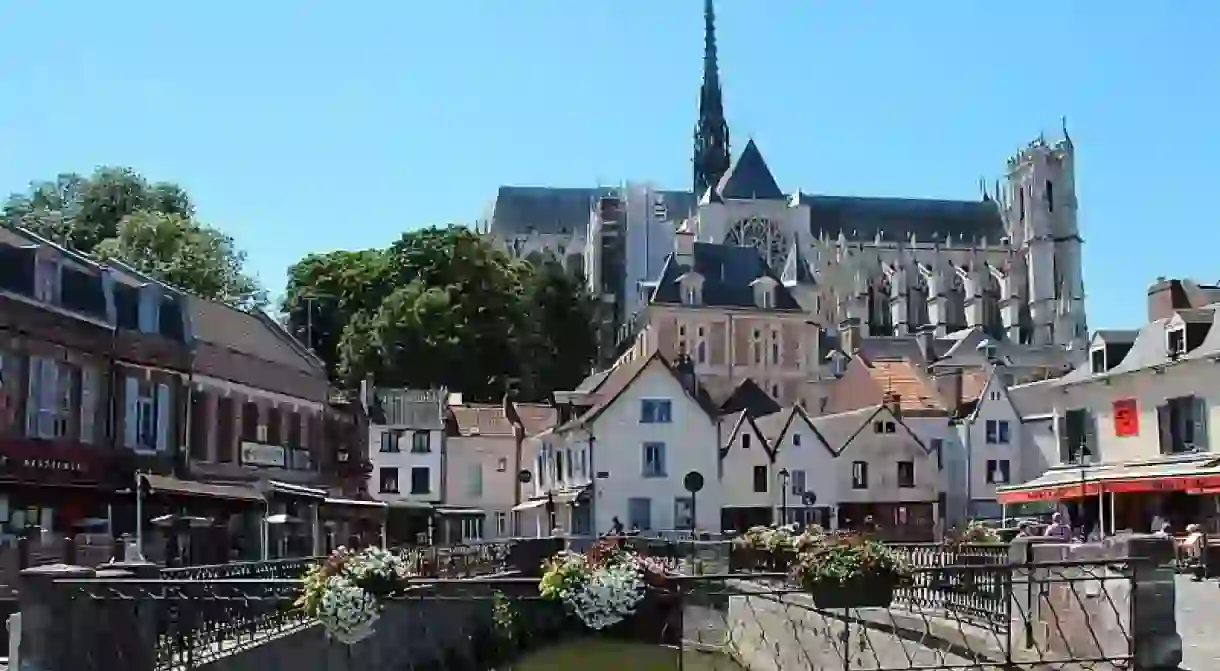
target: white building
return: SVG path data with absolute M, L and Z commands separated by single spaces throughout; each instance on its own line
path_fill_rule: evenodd
M 817 429 L 807 413 L 798 405 L 788 409 L 759 418 L 755 422 L 773 450 L 776 475 L 781 486 L 786 486 L 787 492 L 776 497 L 781 510 L 776 519 L 789 523 L 816 523 L 827 529 L 837 528 L 837 506 L 839 499 L 838 455 Z
M 996 498 L 996 487 L 1021 482 L 1027 469 L 1025 462 L 1036 457 L 1037 448 L 1029 443 L 1018 411 L 1005 384 L 1006 375 L 1001 368 L 994 367 L 973 407 L 956 423 L 965 459 L 960 479 L 953 482 L 964 482 L 965 488 L 961 503 L 970 502 L 964 516 L 968 519 L 1002 519 L 1001 507 Z M 955 501 L 947 504 L 953 507 Z
M 618 520 L 625 528 L 656 532 L 690 528 L 691 496 L 683 485 L 686 475 L 695 471 L 704 477 L 705 488 L 696 495 L 697 528 L 714 531 L 719 525 L 719 513 L 722 503 L 718 481 L 720 436 L 715 409 L 708 404 L 689 376 L 676 370 L 662 356 L 655 354 L 620 364 L 587 388 L 569 396 L 571 408 L 560 427 L 536 437 L 536 456 L 531 469 L 532 498 L 518 507 L 523 533 L 550 527 L 547 510 L 554 509 L 556 526 L 565 531 L 606 532 Z
M 378 388 L 375 393 L 375 404 L 370 414 L 369 439 L 369 456 L 372 468 L 369 492 L 378 500 L 389 503 L 438 504 L 443 500 L 442 478 L 445 448 L 444 441 L 444 412 L 447 394 L 444 389 L 419 390 Z
M 1055 442 L 1037 442 L 1051 467 L 1039 477 L 997 491 L 1003 503 L 1058 502 L 1078 524 L 1090 529 L 1149 531 L 1154 517 L 1167 518 L 1180 530 L 1187 522 L 1209 522 L 1215 531 L 1216 492 L 1220 492 L 1220 461 L 1214 453 L 1217 443 L 1209 426 L 1220 419 L 1220 376 L 1215 363 L 1220 362 L 1220 330 L 1215 324 L 1220 315 L 1214 303 L 1197 307 L 1179 283 L 1176 289 L 1161 287 L 1178 281 L 1157 283 L 1150 291 L 1150 319 L 1133 339 L 1120 332 L 1098 332 L 1089 345 L 1089 361 L 1061 379 L 1012 390 L 1019 409 L 1035 396 L 1049 404 L 1053 421 Z M 1161 301 L 1161 289 L 1173 296 Z

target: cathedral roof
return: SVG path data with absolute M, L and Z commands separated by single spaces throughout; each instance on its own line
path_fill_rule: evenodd
M 775 310 L 801 310 L 799 304 L 754 248 L 729 245 L 695 242 L 693 246 L 693 265 L 679 264 L 671 253 L 661 271 L 661 277 L 651 298 L 651 303 L 678 304 L 682 302 L 678 278 L 693 270 L 704 277 L 701 305 L 712 307 L 756 307 L 752 283 L 762 277 L 770 277 L 776 281 Z
M 908 242 L 913 234 L 918 242 L 939 241 L 956 245 L 985 240 L 995 246 L 1006 234 L 1000 212 L 995 202 L 898 198 L 827 196 L 799 193 L 798 202 L 810 208 L 810 235 L 835 239 L 841 231 L 847 240 L 872 241 L 880 234 L 883 240 Z
M 721 198 L 744 200 L 754 199 L 781 200 L 786 199 L 755 143 L 751 138 L 737 160 L 723 176 L 717 186 L 716 191 Z
M 938 240 L 948 245 L 964 245 L 985 239 L 995 246 L 1006 234 L 995 202 L 813 195 L 801 193 L 794 198 L 810 209 L 809 236 L 834 239 L 841 231 L 848 241 L 870 242 L 880 233 L 883 240 L 907 242 L 913 234 L 920 243 Z M 593 203 L 608 192 L 607 188 L 532 187 L 502 186 L 498 191 L 492 212 L 492 232 L 502 236 L 516 236 L 530 233 L 583 235 L 588 225 Z M 671 216 L 680 217 L 695 211 L 699 198 L 689 191 L 667 191 L 660 192 Z M 762 189 L 746 186 L 747 193 L 757 193 L 762 198 Z M 724 177 L 731 178 L 737 166 Z M 747 156 L 743 152 L 739 166 Z

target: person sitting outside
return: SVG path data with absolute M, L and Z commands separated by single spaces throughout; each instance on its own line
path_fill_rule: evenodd
M 1187 537 L 1181 542 L 1180 551 L 1185 554 L 1187 563 L 1192 569 L 1194 581 L 1200 581 L 1207 576 L 1206 556 L 1208 543 L 1206 534 L 1198 524 L 1190 524 L 1186 526 Z
M 1071 535 L 1071 530 L 1069 526 L 1063 523 L 1062 513 L 1055 512 L 1052 517 L 1052 523 L 1047 528 L 1045 532 L 1045 537 L 1059 538 L 1065 540 L 1069 540 Z

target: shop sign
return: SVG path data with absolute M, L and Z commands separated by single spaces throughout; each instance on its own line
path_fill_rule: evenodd
M 1137 401 L 1133 399 L 1117 399 L 1113 403 L 1114 430 L 1116 437 L 1133 437 L 1139 435 L 1139 418 Z
M 287 468 L 285 447 L 251 442 L 241 442 L 241 462 L 245 465 L 267 466 Z
M 62 445 L 56 445 L 20 439 L 6 441 L 0 440 L 0 475 L 21 480 L 37 480 L 43 478 L 61 481 L 96 481 L 100 474 L 99 464 L 104 457 L 91 450 Z
M 1191 494 L 1206 494 L 1220 491 L 1220 474 L 1200 476 L 1154 477 L 1118 479 L 1080 483 L 1070 485 L 1022 491 L 1004 492 L 997 494 L 997 499 L 1004 504 L 1041 501 L 1071 499 L 1097 495 L 1104 491 L 1121 494 L 1134 493 L 1183 492 Z

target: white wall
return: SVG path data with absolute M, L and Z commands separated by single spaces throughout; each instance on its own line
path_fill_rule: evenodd
M 722 474 L 719 484 L 723 491 L 723 505 L 737 507 L 776 507 L 779 496 L 778 467 L 773 465 L 762 438 L 749 421 L 745 419 L 739 426 L 736 434 L 731 436 L 732 442 L 721 464 Z M 763 467 L 767 474 L 767 486 L 765 492 L 756 492 L 754 488 L 754 472 L 756 467 Z M 722 424 L 727 432 L 732 430 L 732 424 Z
M 606 473 L 607 477 L 593 480 L 594 529 L 600 533 L 608 530 L 616 516 L 629 527 L 628 502 L 632 497 L 651 498 L 651 528 L 658 530 L 674 529 L 674 499 L 689 496 L 683 486 L 683 477 L 692 470 L 702 473 L 706 484 L 697 501 L 697 527 L 710 530 L 718 529 L 722 496 L 716 484 L 719 440 L 716 423 L 684 391 L 678 382 L 659 360 L 654 360 L 626 390 L 595 419 L 590 431 L 593 442 L 591 453 L 591 470 L 595 473 Z M 643 478 L 643 444 L 649 440 L 666 444 L 666 475 L 662 478 Z M 640 424 L 640 403 L 641 399 L 670 399 L 672 403 L 672 421 L 667 424 Z
M 816 436 L 811 426 L 802 415 L 796 413 L 784 434 L 777 437 L 775 446 L 777 451 L 775 469 L 779 470 L 786 469 L 791 473 L 803 470 L 805 479 L 805 491 L 812 492 L 816 495 L 816 506 L 836 506 L 839 500 L 838 460 L 833 454 Z M 790 480 L 787 501 L 789 507 L 801 506 L 800 493 L 792 490 L 793 484 Z M 835 524 L 836 516 L 832 514 L 831 521 Z M 783 498 L 777 495 L 776 504 Z M 798 434 L 800 445 L 795 445 Z
M 995 497 L 996 485 L 1017 484 L 1024 472 L 1021 462 L 1024 451 L 1021 442 L 1024 436 L 1019 417 L 998 375 L 992 375 L 982 392 L 976 412 L 964 425 L 964 430 L 969 434 L 967 442 L 969 452 L 971 517 L 995 517 L 1000 515 L 1000 508 Z M 987 464 L 989 460 L 1008 462 L 1008 482 L 988 483 Z M 989 422 L 993 428 L 991 444 L 987 442 Z
M 1053 393 L 1056 414 L 1060 416 L 1069 409 L 1086 408 L 1092 411 L 1096 420 L 1097 450 L 1093 458 L 1105 463 L 1119 463 L 1161 456 L 1156 408 L 1170 398 L 1193 395 L 1204 398 L 1207 408 L 1208 443 L 1205 448 L 1213 452 L 1218 443 L 1216 435 L 1220 430 L 1220 366 L 1208 360 L 1187 360 L 1166 367 L 1162 373 L 1146 370 L 1113 376 L 1100 380 L 1068 385 Z M 1113 402 L 1121 399 L 1136 399 L 1139 422 L 1139 435 L 1127 437 L 1115 436 Z M 1056 464 L 1061 461 L 1055 448 Z
M 814 418 L 814 424 L 824 433 L 840 435 L 866 424 L 840 454 L 836 471 L 839 502 L 864 503 L 891 502 L 936 502 L 943 482 L 935 452 L 925 453 L 919 442 L 929 446 L 931 439 L 954 440 L 955 436 L 945 417 L 908 417 L 904 419 L 911 432 L 897 424 L 893 433 L 874 433 L 873 422 L 898 422 L 887 408 L 869 418 L 869 414 L 855 412 Z M 897 465 L 898 461 L 913 461 L 915 470 L 914 487 L 898 487 Z M 868 489 L 853 489 L 853 462 L 861 461 L 868 464 Z M 912 436 L 912 432 L 920 438 L 918 443 Z
M 391 427 L 371 425 L 369 431 L 369 457 L 373 469 L 369 476 L 369 491 L 376 500 L 388 502 L 403 501 L 438 503 L 443 500 L 442 484 L 444 436 L 441 430 L 428 430 L 430 451 L 426 453 L 411 453 L 414 429 L 394 429 L 404 432 L 398 438 L 398 452 L 381 452 L 382 437 Z M 429 468 L 429 491 L 424 494 L 411 494 L 411 471 L 417 467 Z M 383 467 L 394 467 L 398 468 L 399 493 L 381 492 L 381 475 Z
M 517 476 L 514 471 L 515 441 L 511 436 L 455 436 L 448 439 L 444 463 L 446 484 L 444 504 L 485 510 L 483 538 L 488 539 L 511 536 L 512 528 L 510 515 L 514 502 L 514 489 L 517 485 Z M 478 490 L 474 489 L 476 469 L 481 486 Z

